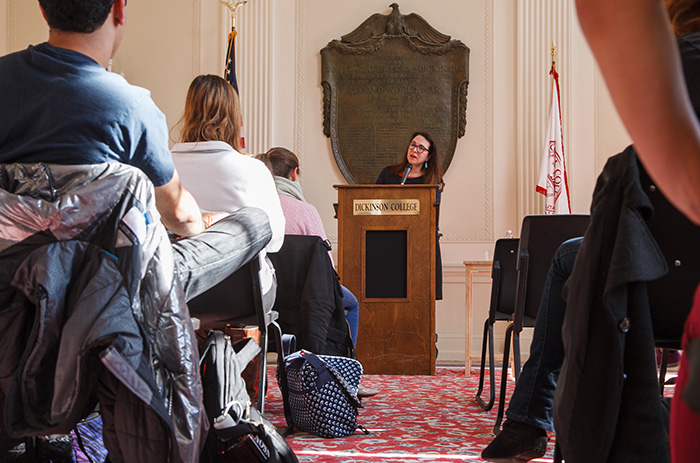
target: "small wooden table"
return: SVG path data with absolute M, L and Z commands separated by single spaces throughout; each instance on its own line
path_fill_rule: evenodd
M 473 322 L 472 318 L 473 312 L 473 278 L 475 273 L 491 273 L 492 269 L 492 261 L 464 261 L 466 273 L 466 312 L 465 316 L 466 320 L 465 345 L 465 375 L 470 375 L 471 365 L 471 346 L 473 327 Z

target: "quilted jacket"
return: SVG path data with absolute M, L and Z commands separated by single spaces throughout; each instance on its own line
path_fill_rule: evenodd
M 41 164 L 0 164 L 0 333 L 0 396 L 4 396 L 5 428 L 12 437 L 66 433 L 99 404 L 104 422 L 104 437 L 111 461 L 196 462 L 208 427 L 202 404 L 202 391 L 198 368 L 198 352 L 182 290 L 175 275 L 171 247 L 156 209 L 152 184 L 140 170 L 123 164 L 110 163 L 85 166 L 65 166 Z

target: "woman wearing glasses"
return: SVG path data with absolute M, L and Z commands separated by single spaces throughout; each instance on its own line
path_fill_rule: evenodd
M 376 184 L 434 184 L 439 185 L 437 203 L 439 203 L 439 196 L 444 186 L 442 169 L 440 168 L 437 148 L 430 135 L 424 132 L 415 132 L 408 147 L 406 157 L 399 163 L 384 168 L 377 179 Z M 408 165 L 412 166 L 404 182 L 404 176 L 407 170 Z
M 444 188 L 443 172 L 440 166 L 437 148 L 431 136 L 425 132 L 416 132 L 412 136 L 406 155 L 401 162 L 384 168 L 379 175 L 375 183 L 380 184 L 436 184 L 436 225 L 439 220 L 439 207 L 441 199 L 441 193 Z M 440 229 L 436 226 L 436 300 L 442 300 L 442 273 L 441 256 L 439 244 Z

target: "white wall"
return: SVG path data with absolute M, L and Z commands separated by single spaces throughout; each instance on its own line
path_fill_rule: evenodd
M 523 60 L 536 58 L 517 55 L 530 26 L 529 9 L 549 9 L 553 0 L 405 0 L 399 4 L 402 14 L 419 13 L 434 27 L 470 47 L 470 75 L 466 135 L 458 141 L 452 165 L 446 175 L 441 218 L 443 264 L 445 298 L 436 305 L 440 360 L 464 360 L 465 260 L 483 260 L 485 250 L 492 250 L 494 240 L 511 230 L 517 235 L 522 214 L 539 212 L 523 208 L 523 198 L 530 197 L 535 181 L 522 173 L 523 156 L 537 159 L 537 148 L 523 150 L 520 140 L 541 136 L 523 117 L 523 105 L 535 104 L 518 86 Z M 337 236 L 332 204 L 337 196 L 332 185 L 346 183 L 334 161 L 329 141 L 322 133 L 321 50 L 328 42 L 350 32 L 371 14 L 390 12 L 386 0 L 251 0 L 238 11 L 238 67 L 249 152 L 261 152 L 273 146 L 287 146 L 300 155 L 303 171 L 302 182 L 306 198 L 318 208 L 331 239 Z M 111 68 L 133 83 L 151 89 L 154 100 L 165 111 L 170 127 L 180 118 L 188 82 L 199 73 L 221 74 L 230 22 L 228 10 L 214 0 L 135 0 L 129 3 L 126 36 Z M 564 9 L 564 36 L 557 44 L 561 58 L 558 69 L 562 79 L 562 103 L 570 189 L 574 212 L 587 213 L 595 180 L 607 157 L 621 151 L 629 139 L 622 128 L 571 11 L 571 0 L 565 0 Z M 4 54 L 47 39 L 47 31 L 35 0 L 0 0 L 0 53 Z M 476 292 L 475 337 L 471 349 L 476 352 L 480 343 L 480 327 L 486 317 L 488 291 L 481 289 Z M 537 86 L 548 86 L 546 67 Z M 546 63 L 550 50 L 544 49 L 542 61 Z M 548 109 L 548 100 L 536 103 Z

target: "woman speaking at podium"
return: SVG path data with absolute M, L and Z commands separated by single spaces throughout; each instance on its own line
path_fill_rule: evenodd
M 439 205 L 439 196 L 444 186 L 442 169 L 440 168 L 437 148 L 430 135 L 424 132 L 414 133 L 408 146 L 405 158 L 397 164 L 385 167 L 381 172 L 375 184 L 434 184 L 439 185 L 437 192 L 437 202 Z
M 442 300 L 442 273 L 441 256 L 439 242 L 439 207 L 441 199 L 441 193 L 444 188 L 443 172 L 440 166 L 437 148 L 431 136 L 425 132 L 417 132 L 412 135 L 406 155 L 399 163 L 385 167 L 381 172 L 375 183 L 380 184 L 436 184 L 436 190 L 436 282 L 436 300 Z

